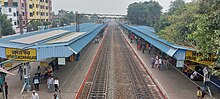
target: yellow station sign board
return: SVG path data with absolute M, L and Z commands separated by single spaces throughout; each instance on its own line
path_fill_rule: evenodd
M 13 48 L 6 48 L 6 57 L 7 59 L 11 59 L 15 57 L 15 60 L 22 61 L 36 61 L 37 59 L 36 49 L 27 49 L 25 50 Z
M 211 66 L 215 63 L 217 59 L 214 54 L 212 56 L 211 54 L 209 58 L 201 59 L 202 55 L 201 53 L 198 53 L 194 51 L 186 51 L 186 55 L 185 60 L 187 60 L 201 64 L 209 66 Z

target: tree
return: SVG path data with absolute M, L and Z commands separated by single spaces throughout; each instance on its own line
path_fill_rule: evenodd
M 12 27 L 11 21 L 7 19 L 7 15 L 3 14 L 4 15 L 0 14 L 0 18 L 1 30 L 2 36 L 10 35 L 15 34 L 15 32 Z
M 208 58 L 211 54 L 209 53 L 214 53 L 220 52 L 220 24 L 219 26 L 220 20 L 220 6 L 220 1 L 218 0 L 196 0 L 192 2 L 188 3 L 183 3 L 179 2 L 182 0 L 176 0 L 175 6 L 171 6 L 170 10 L 166 14 L 162 15 L 160 20 L 156 26 L 155 28 L 156 28 L 158 32 L 157 33 L 161 38 L 165 39 L 170 42 L 174 43 L 178 45 L 189 46 L 193 48 L 202 53 L 204 57 L 202 58 Z M 178 1 L 179 3 L 176 2 Z
M 196 31 L 189 35 L 194 39 L 195 39 L 196 45 L 200 52 L 205 53 L 204 55 L 207 55 L 204 57 L 208 57 L 210 55 L 207 53 L 215 53 L 220 52 L 220 17 L 220 0 L 201 0 L 197 2 L 199 2 L 198 19 L 195 23 L 196 25 Z
M 162 8 L 158 2 L 152 1 L 147 2 L 147 1 L 145 2 L 140 2 L 138 3 L 136 2 L 129 5 L 127 11 L 128 9 L 127 14 L 128 12 L 127 16 L 128 20 L 133 24 L 144 25 L 150 26 L 154 26 L 155 24 L 159 19 L 161 14 L 161 10 Z
M 183 0 L 176 0 L 172 2 L 171 2 L 169 10 L 169 14 L 170 14 L 175 11 L 179 9 L 185 5 L 185 1 Z
M 28 31 L 37 31 L 38 30 L 38 26 L 41 26 L 42 25 L 40 21 L 34 21 L 30 22 L 30 24 L 28 26 Z

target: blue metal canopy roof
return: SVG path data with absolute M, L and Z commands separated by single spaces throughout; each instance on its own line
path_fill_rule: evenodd
M 146 26 L 130 26 L 125 24 L 123 25 L 122 26 L 131 31 L 142 38 L 150 43 L 165 53 L 172 57 L 174 57 L 178 60 L 184 60 L 185 58 L 185 54 L 186 50 L 194 50 L 189 48 L 188 48 L 172 44 L 173 43 L 168 42 L 165 40 L 158 37 L 155 33 L 155 32 L 154 28 Z
M 5 49 L 8 48 L 28 49 L 36 49 L 37 53 L 37 60 L 39 60 L 54 57 L 68 57 L 74 53 L 76 54 L 80 52 L 98 33 L 107 25 L 103 24 L 98 24 L 90 23 L 86 23 L 84 24 L 80 24 L 80 32 L 85 32 L 85 33 L 72 39 L 67 42 L 60 42 L 51 44 L 45 43 L 47 42 L 72 33 L 73 32 L 75 32 L 75 26 L 70 26 L 58 28 L 49 29 L 41 31 L 32 32 L 23 34 L 24 35 L 15 35 L 9 36 L 5 38 L 1 38 L 0 41 L 0 57 L 2 58 L 6 58 L 6 53 Z M 28 37 L 29 37 L 40 34 L 46 33 L 51 31 L 55 31 L 56 30 L 63 30 L 67 31 L 63 33 L 55 36 L 38 41 L 33 44 L 26 44 L 22 43 L 12 42 L 10 41 L 13 40 Z

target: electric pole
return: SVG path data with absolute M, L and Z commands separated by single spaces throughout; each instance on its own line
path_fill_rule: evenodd
M 0 21 L 0 39 L 2 36 L 2 24 L 1 26 L 2 23 Z M 1 12 L 0 14 L 1 16 Z
M 76 32 L 79 32 L 80 31 L 79 20 L 79 16 L 78 11 L 75 12 L 76 16 Z

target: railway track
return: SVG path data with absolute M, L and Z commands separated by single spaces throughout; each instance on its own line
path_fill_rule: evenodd
M 86 82 L 86 83 L 83 89 L 82 93 L 80 93 L 80 99 L 161 99 L 161 97 L 149 76 L 143 69 L 140 62 L 137 58 L 134 53 L 129 46 L 125 43 L 125 39 L 122 36 L 122 35 L 117 26 L 117 25 L 112 24 L 114 25 L 110 25 L 109 29 L 109 33 L 106 34 L 106 38 L 104 40 L 95 60 L 95 62 L 92 66 L 91 72 L 88 74 L 89 78 Z M 111 96 L 108 96 L 108 89 L 111 85 L 112 90 L 111 88 Z M 111 75 L 111 81 L 107 80 Z M 109 71 L 110 70 L 113 72 L 109 73 Z M 113 53 L 115 55 L 110 55 Z M 110 65 L 112 69 L 108 69 L 110 68 Z
M 110 64 L 110 54 L 111 42 L 111 38 L 106 38 L 102 46 L 102 51 L 99 58 L 96 70 L 95 71 L 94 78 L 93 76 L 92 84 L 89 91 L 89 97 L 87 98 L 92 99 L 106 99 L 107 95 L 107 86 L 108 72 L 108 68 Z M 108 33 L 107 36 L 111 36 L 112 35 Z

